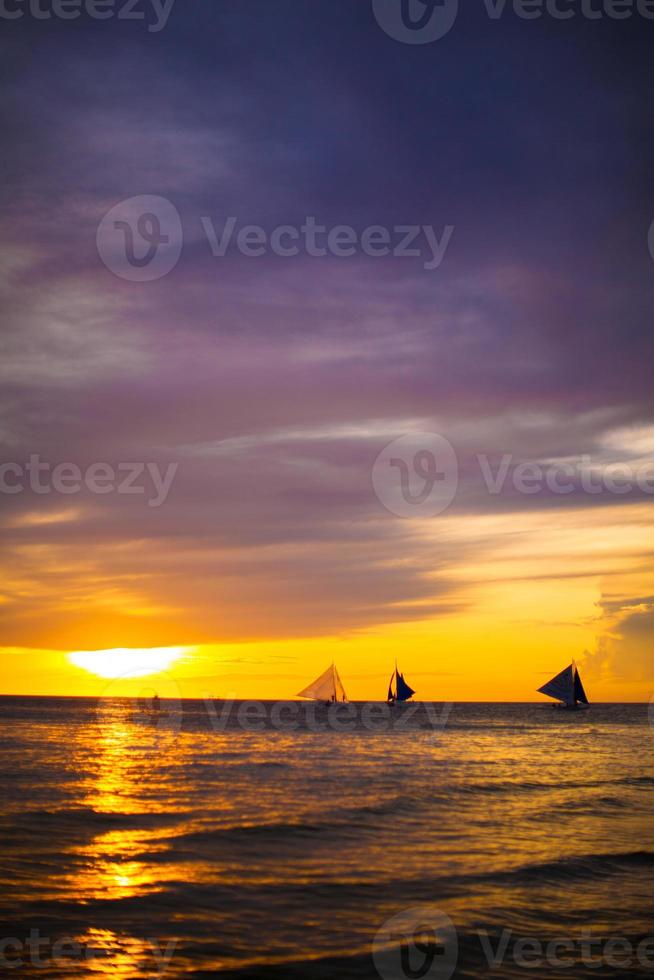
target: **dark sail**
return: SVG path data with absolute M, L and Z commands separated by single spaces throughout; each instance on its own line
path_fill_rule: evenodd
M 548 682 L 538 689 L 539 692 L 560 701 L 568 707 L 574 707 L 578 704 L 589 704 L 588 700 L 574 660 L 571 665 L 563 670 Z
M 569 705 L 574 704 L 574 683 L 573 668 L 572 665 L 567 667 L 544 685 L 538 689 L 539 692 Z
M 397 676 L 397 701 L 405 701 L 412 697 L 415 692 L 405 681 L 403 675 L 398 673 Z
M 589 703 L 578 671 L 575 667 L 574 682 L 574 691 L 575 701 L 587 704 Z

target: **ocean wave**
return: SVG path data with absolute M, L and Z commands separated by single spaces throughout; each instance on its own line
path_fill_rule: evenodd
M 69 827 L 77 832 L 84 827 L 91 832 L 98 827 L 115 827 L 135 829 L 154 827 L 179 822 L 182 814 L 169 811 L 146 812 L 100 811 L 84 805 L 50 810 L 42 809 L 32 809 L 22 810 L 14 816 L 6 815 L 0 818 L 0 833 L 15 828 L 22 833 L 34 832 L 40 834 L 50 832 L 54 829 L 62 831 Z
M 588 795 L 587 798 L 567 800 L 554 804 L 545 811 L 538 815 L 551 820 L 552 808 L 570 813 L 598 813 L 605 809 L 616 810 L 633 809 L 632 803 L 620 797 L 607 795 L 599 796 Z
M 195 830 L 166 838 L 166 842 L 172 845 L 176 850 L 188 846 L 218 843 L 230 845 L 249 841 L 260 842 L 274 840 L 284 841 L 311 838 L 325 840 L 325 834 L 327 830 L 333 831 L 341 826 L 345 828 L 345 824 L 318 822 L 297 822 L 262 823 L 213 828 L 206 830 Z
M 478 880 L 491 880 L 497 883 L 523 880 L 540 884 L 556 881 L 573 879 L 582 880 L 601 877 L 608 877 L 638 868 L 650 867 L 654 865 L 654 852 L 640 850 L 624 852 L 609 852 L 601 854 L 578 855 L 555 860 L 523 865 L 515 869 L 495 872 L 485 875 L 470 876 Z

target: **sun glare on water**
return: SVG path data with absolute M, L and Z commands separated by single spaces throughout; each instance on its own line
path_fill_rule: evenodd
M 67 655 L 69 662 L 78 667 L 104 678 L 110 679 L 139 677 L 158 673 L 167 669 L 184 654 L 186 648 L 178 647 L 141 649 L 117 648 L 104 650 L 71 652 Z

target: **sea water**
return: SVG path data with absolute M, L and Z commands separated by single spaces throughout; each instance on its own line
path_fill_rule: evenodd
M 307 717 L 297 705 L 258 706 L 191 701 L 154 704 L 114 699 L 0 698 L 0 962 L 2 975 L 53 978 L 272 978 L 276 980 L 426 977 L 654 977 L 654 820 L 653 734 L 647 705 L 593 705 L 589 711 L 558 711 L 545 704 L 484 704 L 424 705 L 407 717 L 406 709 L 332 714 L 326 707 Z

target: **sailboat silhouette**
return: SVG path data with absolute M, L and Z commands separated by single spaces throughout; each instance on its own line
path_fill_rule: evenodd
M 402 703 L 407 701 L 416 693 L 407 683 L 404 678 L 403 674 L 398 671 L 397 662 L 389 683 L 387 698 L 387 703 L 391 704 L 398 703 Z M 392 687 L 395 681 L 395 689 Z
M 537 690 L 559 702 L 557 706 L 571 709 L 588 707 L 589 703 L 574 659 L 570 665 Z
M 334 663 L 332 663 L 330 667 L 306 688 L 299 692 L 297 696 L 318 701 L 323 701 L 327 703 L 347 701 L 346 692 Z

